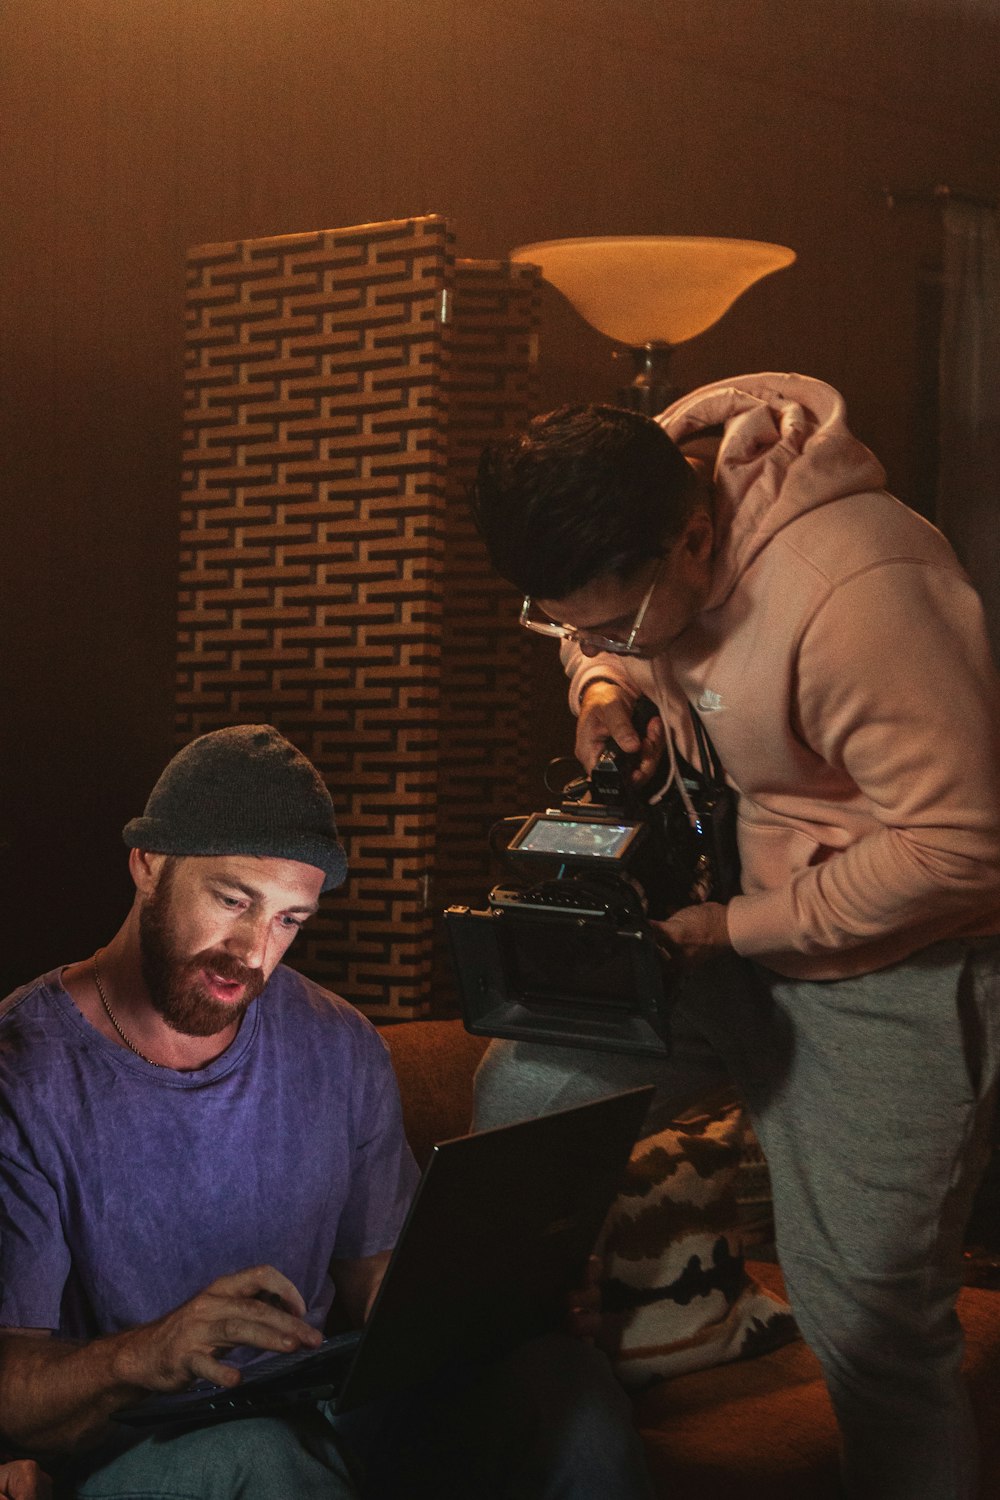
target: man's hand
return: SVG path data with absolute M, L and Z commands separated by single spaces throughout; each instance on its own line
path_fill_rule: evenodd
M 680 955 L 689 963 L 697 964 L 714 954 L 731 949 L 725 905 L 713 902 L 706 902 L 681 909 L 665 921 L 651 921 L 649 925 L 654 929 L 658 940 L 671 953 Z
M 21 1460 L 8 1463 L 0 1463 L 0 1495 L 8 1500 L 51 1500 L 52 1492 L 51 1482 L 46 1474 L 41 1471 L 36 1463 L 30 1460 Z
M 0 1407 L 6 1436 L 20 1447 L 31 1451 L 75 1452 L 105 1438 L 112 1415 L 149 1393 L 178 1391 L 199 1378 L 227 1387 L 240 1383 L 240 1371 L 221 1361 L 220 1355 L 238 1344 L 279 1353 L 319 1346 L 323 1336 L 304 1321 L 305 1305 L 295 1286 L 276 1269 L 265 1264 L 222 1277 L 187 1302 L 156 1321 L 82 1344 L 51 1338 L 42 1330 L 7 1330 L 0 1334 Z
M 152 1391 L 178 1391 L 199 1378 L 230 1387 L 240 1383 L 240 1371 L 220 1361 L 219 1354 L 239 1344 L 280 1353 L 320 1345 L 323 1336 L 303 1320 L 305 1305 L 295 1286 L 275 1268 L 264 1265 L 219 1278 L 200 1294 L 157 1321 L 116 1336 L 115 1376 L 122 1384 Z
M 576 732 L 575 755 L 588 773 L 611 739 L 628 753 L 640 752 L 640 760 L 632 775 L 633 784 L 640 785 L 652 775 L 658 764 L 665 742 L 664 724 L 659 717 L 652 718 L 647 726 L 645 738 L 641 738 L 632 724 L 632 705 L 629 695 L 616 684 L 596 680 L 585 689 L 581 703 Z

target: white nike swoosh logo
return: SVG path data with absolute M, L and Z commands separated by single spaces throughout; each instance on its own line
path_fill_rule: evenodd
M 704 689 L 695 706 L 698 711 L 704 713 L 718 712 L 724 708 L 723 701 L 721 695 L 709 689 Z

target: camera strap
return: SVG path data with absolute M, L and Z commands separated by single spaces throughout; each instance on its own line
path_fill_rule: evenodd
M 719 787 L 727 784 L 723 770 L 713 743 L 695 707 L 688 701 L 688 707 L 695 735 L 702 772 L 706 779 L 714 786 Z
M 688 702 L 700 766 L 693 766 L 679 753 L 672 733 L 668 731 L 665 750 L 670 770 L 661 788 L 650 798 L 650 805 L 660 807 L 676 884 L 690 902 L 727 901 L 740 889 L 740 868 L 736 828 L 737 795 L 727 781 L 719 756 L 695 708 Z

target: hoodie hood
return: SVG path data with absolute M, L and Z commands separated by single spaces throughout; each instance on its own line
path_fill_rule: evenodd
M 677 443 L 708 427 L 725 426 L 715 466 L 717 556 L 706 610 L 716 608 L 727 599 L 741 575 L 778 531 L 806 512 L 849 495 L 885 488 L 886 474 L 878 459 L 847 429 L 844 401 L 836 390 L 819 380 L 795 374 L 766 373 L 728 379 L 698 389 L 667 408 L 656 420 Z

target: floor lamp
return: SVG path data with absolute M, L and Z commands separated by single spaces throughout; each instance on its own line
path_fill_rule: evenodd
M 795 253 L 785 246 L 741 239 L 676 236 L 612 236 L 575 238 L 527 244 L 513 249 L 510 260 L 538 265 L 544 278 L 554 285 L 592 326 L 611 338 L 630 346 L 635 367 L 634 381 L 621 393 L 621 403 L 654 416 L 681 393 L 670 384 L 668 367 L 672 348 L 711 327 L 749 286 L 795 261 Z

